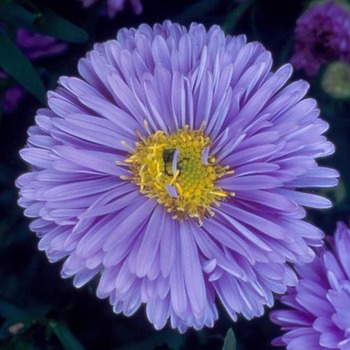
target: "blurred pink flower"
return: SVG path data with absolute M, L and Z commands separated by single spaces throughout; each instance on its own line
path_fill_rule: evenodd
M 328 1 L 324 3 L 320 3 L 309 8 L 297 21 L 295 32 L 295 43 L 294 54 L 290 60 L 296 69 L 304 69 L 308 75 L 316 75 L 321 65 L 332 60 L 341 60 L 346 62 L 350 62 L 350 14 L 346 8 L 333 1 Z
M 107 0 L 107 14 L 109 18 L 113 18 L 116 14 L 124 10 L 125 5 L 126 1 L 130 1 L 130 3 L 133 9 L 134 13 L 138 15 L 141 14 L 143 9 L 142 6 L 141 0 Z M 85 8 L 87 8 L 91 6 L 99 0 L 80 0 Z

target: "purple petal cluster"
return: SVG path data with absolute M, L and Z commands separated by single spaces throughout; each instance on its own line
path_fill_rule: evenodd
M 337 2 L 331 0 L 311 6 L 297 21 L 295 32 L 295 45 L 294 54 L 290 60 L 296 69 L 304 69 L 308 75 L 315 75 L 318 71 L 321 65 L 332 60 L 341 60 L 346 62 L 350 62 L 350 12 L 344 7 Z
M 57 55 L 62 53 L 68 49 L 68 44 L 59 41 L 53 37 L 29 31 L 23 28 L 19 28 L 17 31 L 17 45 L 26 56 L 31 61 L 38 59 Z
M 119 12 L 123 11 L 127 0 L 107 0 L 107 14 L 109 18 L 112 18 L 116 16 Z M 129 0 L 130 3 L 133 9 L 134 13 L 138 15 L 142 13 L 143 8 L 141 0 Z M 82 2 L 83 6 L 87 8 L 91 6 L 99 0 L 79 0 Z
M 314 350 L 329 349 L 350 349 L 350 261 L 350 229 L 344 223 L 338 222 L 334 238 L 329 238 L 331 250 L 321 249 L 313 262 L 309 264 L 295 266 L 300 278 L 298 285 L 290 289 L 287 295 L 283 296 L 280 300 L 289 308 L 284 310 L 278 310 L 271 312 L 271 320 L 281 326 L 286 333 L 273 341 L 274 345 L 287 346 L 287 350 L 300 349 L 310 349 Z
M 308 193 L 304 188 L 336 186 L 338 174 L 335 170 L 318 166 L 316 158 L 331 155 L 335 148 L 322 134 L 328 129 L 327 123 L 320 119 L 315 100 L 304 97 L 309 85 L 302 80 L 286 84 L 293 71 L 288 63 L 273 73 L 271 54 L 258 42 L 247 43 L 245 36 L 227 37 L 217 25 L 206 30 L 203 25 L 193 24 L 188 28 L 166 21 L 153 27 L 143 24 L 137 29 L 120 29 L 117 39 L 98 44 L 78 63 L 79 77 L 60 77 L 58 89 L 48 92 L 48 108 L 40 109 L 36 116 L 36 124 L 30 128 L 28 142 L 21 155 L 33 169 L 18 178 L 17 185 L 20 189 L 19 204 L 25 208 L 24 214 L 33 219 L 30 226 L 40 239 L 39 249 L 45 251 L 51 263 L 63 259 L 62 278 L 74 276 L 74 285 L 79 288 L 95 276 L 99 277 L 97 297 L 109 299 L 114 311 L 130 316 L 144 303 L 148 318 L 159 330 L 170 320 L 171 326 L 183 332 L 189 327 L 197 329 L 213 325 L 218 316 L 215 300 L 221 302 L 234 321 L 239 313 L 248 319 L 264 314 L 264 305 L 273 306 L 273 293 L 284 293 L 288 287 L 297 284 L 297 277 L 287 262 L 311 262 L 315 255 L 310 246 L 322 246 L 323 231 L 302 220 L 306 213 L 304 207 L 327 208 L 331 206 L 330 201 L 314 193 Z M 195 219 L 177 220 L 154 198 L 146 197 L 135 182 L 125 180 L 130 173 L 123 163 L 139 140 L 157 132 L 168 135 L 186 127 L 192 130 L 201 129 L 211 140 L 210 153 L 218 163 L 233 169 L 214 184 L 223 191 L 234 194 L 212 206 L 213 217 L 204 217 L 201 226 Z

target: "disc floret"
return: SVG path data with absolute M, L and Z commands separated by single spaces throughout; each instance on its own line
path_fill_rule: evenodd
M 123 179 L 132 181 L 140 187 L 140 192 L 148 197 L 157 199 L 158 203 L 163 204 L 167 211 L 172 213 L 174 218 L 182 221 L 189 218 L 197 218 L 201 224 L 204 216 L 210 217 L 214 215 L 211 205 L 219 205 L 219 201 L 233 194 L 225 191 L 214 184 L 216 180 L 231 172 L 228 166 L 222 166 L 216 163 L 215 157 L 210 154 L 211 138 L 205 135 L 203 126 L 197 130 L 191 130 L 188 125 L 168 135 L 159 130 L 145 138 L 138 133 L 139 139 L 136 143 L 131 155 L 124 162 L 128 164 L 133 177 L 123 177 Z

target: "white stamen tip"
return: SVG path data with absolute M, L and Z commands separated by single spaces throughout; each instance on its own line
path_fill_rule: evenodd
M 172 162 L 172 168 L 173 174 L 175 174 L 177 170 L 177 164 L 180 152 L 179 149 L 176 149 L 174 153 L 173 159 Z
M 209 147 L 210 148 L 208 145 L 207 147 L 205 147 L 202 153 L 202 161 L 204 165 L 208 165 Z
M 168 184 L 166 186 L 168 192 L 170 196 L 175 198 L 179 196 L 178 195 L 177 191 L 175 187 Z

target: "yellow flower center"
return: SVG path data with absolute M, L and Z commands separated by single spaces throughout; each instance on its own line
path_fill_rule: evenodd
M 133 176 L 121 178 L 132 181 L 140 187 L 140 192 L 148 197 L 157 199 L 158 203 L 163 204 L 167 211 L 173 213 L 173 218 L 180 220 L 196 218 L 201 225 L 203 217 L 213 216 L 212 205 L 219 205 L 219 201 L 224 199 L 229 195 L 234 195 L 223 190 L 215 185 L 216 180 L 233 171 L 229 171 L 229 167 L 217 164 L 214 156 L 210 154 L 211 139 L 204 134 L 203 126 L 198 130 L 191 130 L 186 126 L 167 136 L 163 131 L 158 131 L 144 139 L 138 132 L 139 138 L 130 156 L 125 160 Z

